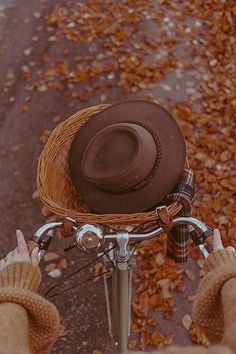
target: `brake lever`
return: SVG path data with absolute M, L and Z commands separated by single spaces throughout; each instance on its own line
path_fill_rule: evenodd
M 55 232 L 55 231 L 56 230 L 52 229 L 50 230 L 49 230 L 45 236 L 45 237 L 42 238 L 40 243 L 39 245 L 39 249 L 38 256 L 39 260 L 41 260 L 43 256 L 47 251 L 50 245 Z

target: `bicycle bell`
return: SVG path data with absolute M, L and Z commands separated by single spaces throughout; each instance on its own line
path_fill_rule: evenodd
M 75 237 L 77 246 L 85 251 L 93 251 L 98 249 L 102 246 L 103 242 L 103 231 L 99 226 L 90 224 L 85 224 L 83 225 L 77 229 Z

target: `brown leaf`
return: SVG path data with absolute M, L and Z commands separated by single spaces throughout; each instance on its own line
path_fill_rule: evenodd
M 41 209 L 41 214 L 45 217 L 46 217 L 52 214 L 52 212 L 45 206 L 44 205 Z
M 128 349 L 131 350 L 135 349 L 135 348 L 137 344 L 136 340 L 135 339 L 131 339 L 133 340 L 130 340 L 128 345 Z
M 150 316 L 147 320 L 148 325 L 154 327 L 156 326 L 158 322 L 157 321 L 155 318 L 151 317 Z
M 194 295 L 189 295 L 187 298 L 188 301 L 193 302 L 194 302 L 197 296 L 196 294 Z
M 20 110 L 20 112 L 24 113 L 28 111 L 29 109 L 30 108 L 26 105 L 21 105 Z
M 43 260 L 46 262 L 55 260 L 61 257 L 57 254 L 53 252 L 48 252 L 43 256 Z
M 191 271 L 187 269 L 185 269 L 185 272 L 187 276 L 190 280 L 194 280 L 195 278 L 195 274 Z
M 175 335 L 173 334 L 166 334 L 168 335 L 164 335 L 164 344 L 167 345 L 171 345 L 173 341 Z
M 59 337 L 63 337 L 67 335 L 69 331 L 69 328 L 66 326 L 62 324 L 60 324 L 58 335 Z
M 94 270 L 94 275 L 97 275 L 103 271 L 103 263 L 99 262 L 97 262 L 94 267 L 95 271 Z
M 32 194 L 32 199 L 36 199 L 39 198 L 39 194 L 38 190 L 35 190 Z
M 62 270 L 67 268 L 67 260 L 64 258 L 60 260 L 57 264 L 57 268 L 61 269 Z
M 185 291 L 187 287 L 185 282 L 184 279 L 182 279 L 177 283 L 177 287 L 176 287 L 178 291 L 182 292 L 186 292 Z
M 11 146 L 11 150 L 12 152 L 16 152 L 20 150 L 20 145 L 19 144 L 15 144 Z
M 41 135 L 39 139 L 41 142 L 45 144 L 47 141 L 50 135 L 51 131 L 49 129 L 45 129 Z
M 58 123 L 61 119 L 61 117 L 59 116 L 54 116 L 52 119 L 53 123 Z
M 48 272 L 50 272 L 56 268 L 56 264 L 54 263 L 50 263 L 46 265 L 48 266 L 45 267 L 45 271 Z
M 149 341 L 151 345 L 157 345 L 164 342 L 164 338 L 165 339 L 163 334 L 158 331 L 156 331 L 152 333 L 150 337 L 150 340 Z
M 163 254 L 159 252 L 156 257 L 156 262 L 158 266 L 160 266 L 164 264 L 165 260 L 165 258 Z
M 141 333 L 140 344 L 140 348 L 142 351 L 146 350 L 146 348 L 149 343 L 149 335 L 147 331 L 145 331 Z

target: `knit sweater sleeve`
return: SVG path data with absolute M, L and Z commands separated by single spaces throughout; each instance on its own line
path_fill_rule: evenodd
M 231 348 L 233 352 L 236 352 L 236 343 L 235 339 L 236 327 L 236 305 L 235 301 L 236 295 L 236 253 L 223 250 L 217 250 L 219 251 L 212 252 L 205 262 L 204 267 L 207 273 L 200 283 L 193 309 L 193 318 L 202 329 L 204 333 L 211 343 L 212 344 L 220 343 Z
M 1 345 L 0 354 L 7 353 L 16 354 L 20 353 L 43 354 L 48 354 L 57 336 L 59 325 L 59 317 L 58 312 L 54 305 L 35 293 L 38 289 L 41 278 L 40 269 L 27 262 L 15 262 L 4 268 L 0 273 L 0 321 L 1 325 L 0 334 L 0 341 Z

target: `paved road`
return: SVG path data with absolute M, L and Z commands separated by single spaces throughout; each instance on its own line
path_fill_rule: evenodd
M 12 248 L 15 242 L 14 235 L 16 228 L 21 228 L 28 237 L 44 222 L 44 217 L 40 214 L 41 205 L 39 201 L 32 198 L 32 194 L 35 189 L 35 179 L 37 160 L 43 146 L 39 139 L 43 129 L 51 129 L 55 127 L 51 117 L 59 115 L 64 119 L 74 112 L 82 108 L 99 102 L 97 92 L 88 102 L 82 102 L 66 97 L 57 91 L 49 91 L 45 93 L 25 91 L 25 82 L 20 77 L 21 68 L 28 60 L 22 51 L 32 46 L 32 38 L 37 33 L 36 29 L 43 21 L 44 15 L 52 10 L 54 5 L 52 1 L 44 2 L 22 0 L 10 1 L 0 0 L 0 23 L 1 43 L 0 48 L 5 48 L 5 54 L 1 56 L 0 77 L 1 88 L 0 95 L 0 210 L 1 217 L 0 226 L 1 231 L 0 244 L 0 254 L 2 255 Z M 107 334 L 107 322 L 105 314 L 105 306 L 102 282 L 87 284 L 67 294 L 53 300 L 58 307 L 61 315 L 62 321 L 69 329 L 68 335 L 62 337 L 55 346 L 53 352 L 58 354 L 85 353 L 92 353 L 93 349 L 98 349 L 105 353 L 115 353 L 116 350 Z M 170 322 L 160 320 L 161 329 L 177 333 L 174 342 L 185 345 L 190 343 L 189 336 L 182 327 L 180 323 L 183 314 L 190 311 L 191 304 L 185 300 L 187 295 L 195 292 L 197 281 L 192 282 L 188 281 L 188 291 L 184 294 L 178 294 L 176 301 L 178 310 Z M 39 69 L 41 64 L 41 57 L 54 43 L 47 42 L 48 33 L 43 31 L 40 34 L 40 41 L 34 44 L 34 48 L 29 61 Z M 87 260 L 74 250 L 70 254 L 69 267 L 64 272 L 63 278 L 72 270 L 83 264 Z M 117 89 L 112 89 L 110 97 L 110 101 L 118 101 L 125 97 L 126 99 L 134 95 L 124 95 Z M 41 291 L 42 293 L 55 281 L 44 274 L 44 279 Z M 154 93 L 165 99 L 165 92 L 157 86 Z M 58 253 L 62 253 L 63 245 L 56 244 L 53 249 Z M 177 96 L 172 98 L 172 103 L 177 99 L 184 97 L 184 93 L 180 90 Z M 146 33 L 153 28 L 147 21 L 145 28 Z M 169 75 L 166 80 L 174 84 L 175 77 Z M 25 104 L 30 108 L 25 113 L 20 112 Z M 40 12 L 41 18 L 34 17 L 34 12 Z M 79 279 L 83 279 L 90 274 L 89 270 Z M 192 262 L 187 268 L 193 268 Z M 11 80 L 16 82 L 11 85 Z M 192 74 L 188 72 L 187 77 Z M 6 85 L 7 80 L 10 84 Z

